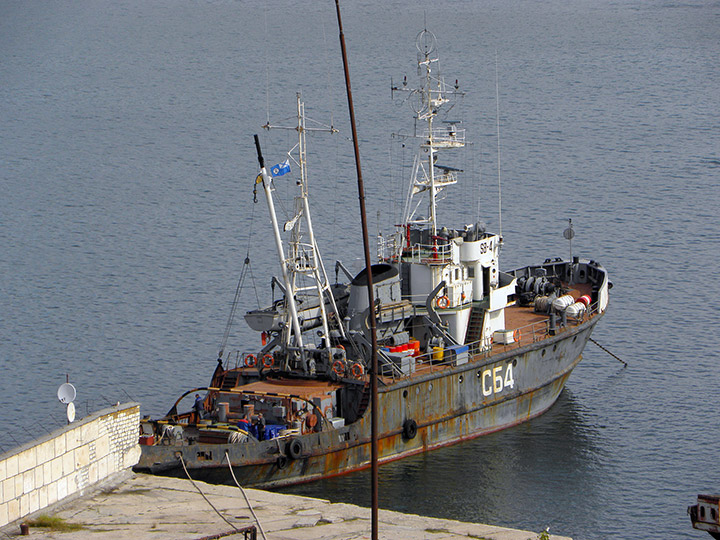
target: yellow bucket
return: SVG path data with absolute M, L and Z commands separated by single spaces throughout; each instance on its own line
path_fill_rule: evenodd
M 433 362 L 442 362 L 444 357 L 444 348 L 442 347 L 433 347 L 433 349 L 432 358 Z

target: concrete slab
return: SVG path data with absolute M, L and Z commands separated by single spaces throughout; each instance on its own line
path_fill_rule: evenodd
M 98 540 L 109 538 L 116 540 L 195 540 L 232 531 L 256 524 L 241 492 L 237 487 L 211 485 L 200 482 L 192 483 L 188 480 L 133 474 L 117 486 L 111 486 L 66 503 L 61 503 L 39 513 L 59 517 L 70 523 L 82 524 L 83 528 L 77 531 L 57 532 L 31 527 L 29 537 L 36 540 Z M 248 489 L 246 493 L 267 540 L 361 540 L 370 538 L 371 514 L 368 508 L 316 499 Z M 381 510 L 379 514 L 379 539 L 384 540 L 479 540 L 537 540 L 542 537 L 537 533 L 492 526 L 425 517 Z M 19 535 L 19 522 L 3 528 L 2 532 L 9 536 Z M 244 538 L 242 534 L 233 534 L 226 537 L 231 540 Z M 551 540 L 571 540 L 565 537 L 550 536 Z M 258 527 L 257 540 L 263 540 L 263 535 Z

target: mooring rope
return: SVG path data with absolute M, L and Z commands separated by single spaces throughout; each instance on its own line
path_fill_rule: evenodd
M 241 491 L 251 513 L 257 525 L 264 540 L 267 540 L 263 529 L 261 525 L 247 496 L 245 491 L 236 479 L 230 460 L 227 450 L 225 452 L 225 457 L 227 460 L 231 475 L 236 485 Z
M 589 341 L 593 343 L 599 347 L 601 349 L 620 362 L 624 364 L 625 368 L 626 367 L 628 366 L 627 362 L 626 362 L 613 353 L 593 339 L 589 337 Z
M 221 518 L 236 531 L 240 531 L 235 525 L 226 519 L 210 501 L 195 482 L 190 476 L 181 453 L 177 453 L 187 477 L 193 485 L 201 495 L 217 514 Z

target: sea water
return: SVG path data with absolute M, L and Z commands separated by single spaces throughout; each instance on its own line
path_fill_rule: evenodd
M 380 468 L 380 504 L 382 508 L 552 532 L 581 539 L 705 538 L 691 527 L 685 510 L 698 493 L 720 491 L 716 406 L 720 397 L 718 271 L 720 181 L 720 5 L 715 1 L 418 2 L 390 2 L 342 2 L 371 232 L 389 232 L 397 221 L 411 154 L 389 134 L 412 134 L 411 109 L 405 94 L 391 97 L 390 82 L 415 81 L 415 35 L 425 26 L 437 35 L 442 74 L 466 92 L 462 110 L 454 110 L 474 142 L 460 166 L 466 171 L 440 207 L 441 221 L 459 226 L 481 220 L 504 237 L 502 268 L 509 269 L 556 256 L 578 255 L 602 262 L 614 282 L 609 309 L 593 337 L 629 364 L 625 367 L 591 342 L 556 405 L 542 417 L 505 431 Z M 238 313 L 271 302 L 270 276 L 277 271 L 263 193 L 252 194 L 258 169 L 252 135 L 259 132 L 267 161 L 282 162 L 295 142 L 295 131 L 261 130 L 262 124 L 295 125 L 297 91 L 316 126 L 334 126 L 340 134 L 309 134 L 310 191 L 314 225 L 330 275 L 336 258 L 358 271 L 362 254 L 353 162 L 334 3 L 212 1 L 20 2 L 1 0 L 0 17 L 0 451 L 8 451 L 66 423 L 64 406 L 55 398 L 58 386 L 68 380 L 76 386 L 78 417 L 116 402 L 138 400 L 144 414 L 163 414 L 183 391 L 208 384 L 222 340 L 238 278 L 247 265 Z M 369 504 L 368 474 L 361 473 L 291 489 L 334 500 Z M 276 183 L 282 221 L 292 218 L 293 174 Z M 237 320 L 227 347 L 254 350 L 260 341 Z M 570 218 L 576 233 L 571 247 L 561 235 Z

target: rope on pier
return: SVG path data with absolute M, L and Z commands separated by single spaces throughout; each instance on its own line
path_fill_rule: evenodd
M 193 485 L 201 495 L 217 514 L 221 518 L 236 531 L 240 532 L 240 530 L 232 523 L 226 519 L 210 501 L 200 488 L 190 476 L 181 453 L 178 453 L 177 456 L 180 460 L 187 477 Z
M 230 472 L 234 481 L 236 485 L 241 491 L 251 513 L 259 529 L 262 536 L 263 540 L 267 540 L 263 529 L 246 494 L 245 490 L 240 485 L 235 476 L 230 460 L 227 450 L 225 452 L 225 459 L 227 460 Z

